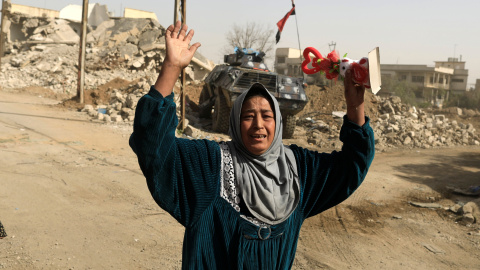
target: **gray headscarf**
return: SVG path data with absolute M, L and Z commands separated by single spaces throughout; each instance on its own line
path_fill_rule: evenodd
M 283 125 L 279 106 L 277 101 L 262 84 L 256 83 L 251 86 L 249 90 L 241 94 L 235 101 L 231 112 L 229 134 L 233 140 L 227 143 L 231 150 L 237 187 L 241 196 L 252 215 L 261 221 L 272 225 L 279 224 L 288 218 L 298 205 L 300 194 L 300 188 L 295 157 L 291 149 L 284 146 L 282 140 Z M 242 107 L 246 96 L 252 89 L 261 89 L 271 100 L 274 105 L 275 121 L 275 134 L 273 142 L 267 151 L 260 155 L 255 155 L 249 152 L 243 143 L 241 135 L 240 119 Z

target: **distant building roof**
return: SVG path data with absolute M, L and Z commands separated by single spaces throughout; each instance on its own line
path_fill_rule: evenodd
M 155 13 L 153 12 L 138 10 L 129 8 L 125 8 L 124 11 L 124 17 L 127 18 L 146 18 L 155 19 L 157 22 L 158 20 L 158 19 Z
M 433 67 L 429 67 L 426 65 L 408 65 L 390 64 L 381 64 L 381 70 L 384 71 L 419 71 L 426 72 L 424 71 L 430 72 L 428 71 L 434 72 L 435 68 Z

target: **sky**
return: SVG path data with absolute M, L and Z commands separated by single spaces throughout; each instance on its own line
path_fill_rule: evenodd
M 276 48 L 292 47 L 297 48 L 314 47 L 322 54 L 328 54 L 333 43 L 341 56 L 347 53 L 349 58 L 356 59 L 366 56 L 374 47 L 379 47 L 381 64 L 415 64 L 433 66 L 435 61 L 447 61 L 449 57 L 457 57 L 466 62 L 466 67 L 469 71 L 468 87 L 473 86 L 480 77 L 480 0 L 408 0 L 396 1 L 374 0 L 353 0 L 333 1 L 311 0 L 296 0 L 296 16 L 289 17 Z M 186 17 L 188 26 L 196 31 L 193 41 L 203 44 L 198 51 L 217 64 L 223 63 L 223 52 L 227 43 L 225 36 L 236 24 L 241 26 L 248 22 L 254 22 L 274 29 L 274 36 L 277 31 L 276 23 L 291 9 L 291 0 L 198 0 L 186 2 L 187 12 Z M 90 0 L 89 4 L 96 3 L 104 5 L 117 16 L 122 16 L 124 7 L 154 12 L 157 16 L 161 25 L 167 27 L 174 22 L 174 0 Z M 12 3 L 59 10 L 69 4 L 82 5 L 83 0 L 11 0 Z

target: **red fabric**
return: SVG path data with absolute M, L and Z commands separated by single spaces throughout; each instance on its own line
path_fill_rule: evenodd
M 336 63 L 337 62 L 339 61 L 339 56 L 337 51 L 335 50 L 331 52 L 327 55 L 327 58 L 331 60 L 331 61 Z
M 294 13 L 295 7 L 293 7 L 277 24 L 278 28 L 280 32 L 283 31 L 284 25 L 285 27 L 286 22 L 290 15 L 292 15 L 292 11 L 294 16 Z
M 351 66 L 352 73 L 353 77 L 353 81 L 360 84 L 366 86 L 364 87 L 370 88 L 369 81 L 369 75 L 368 71 L 366 67 L 359 64 L 355 62 L 353 62 Z M 366 60 L 367 59 L 362 59 L 365 60 L 365 61 L 362 62 L 366 62 Z

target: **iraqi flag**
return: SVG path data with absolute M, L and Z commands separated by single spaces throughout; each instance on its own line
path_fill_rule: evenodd
M 276 35 L 276 43 L 278 43 L 280 39 L 281 32 L 282 32 L 287 20 L 291 15 L 295 15 L 295 6 L 293 3 L 293 6 L 291 10 L 277 23 L 278 29 L 278 31 Z

